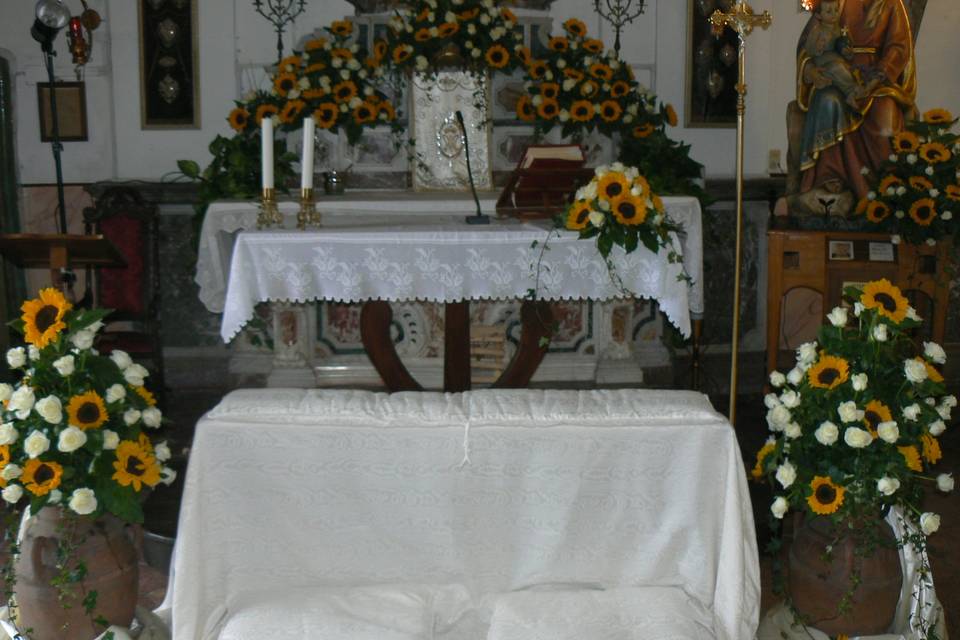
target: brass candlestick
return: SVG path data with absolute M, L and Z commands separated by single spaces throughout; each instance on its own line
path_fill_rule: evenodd
M 738 364 L 740 305 L 740 284 L 742 249 L 744 164 L 744 132 L 745 98 L 747 93 L 745 73 L 745 39 L 757 27 L 768 28 L 772 22 L 772 18 L 768 10 L 757 16 L 745 1 L 739 0 L 728 14 L 720 10 L 714 11 L 709 20 L 715 34 L 719 35 L 725 27 L 729 27 L 737 33 L 739 40 L 739 80 L 736 88 L 738 96 L 737 103 L 736 209 L 735 278 L 733 309 L 733 326 L 732 330 L 729 417 L 731 424 L 735 424 Z
M 275 188 L 263 188 L 262 195 L 257 221 L 257 229 L 268 228 L 274 226 L 282 226 L 283 220 L 282 216 L 277 205 Z
M 300 207 L 297 218 L 297 225 L 299 229 L 303 230 L 310 226 L 320 226 L 321 222 L 321 217 L 320 212 L 316 209 L 316 205 L 314 199 L 314 193 L 312 188 L 301 189 Z

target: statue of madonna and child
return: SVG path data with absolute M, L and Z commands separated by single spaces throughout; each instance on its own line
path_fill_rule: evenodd
M 906 119 L 915 117 L 916 78 L 911 17 L 903 0 L 813 0 L 813 13 L 800 38 L 797 49 L 797 99 L 789 105 L 787 115 L 788 147 L 788 170 L 785 206 L 779 205 L 778 212 L 799 216 L 846 216 L 851 214 L 857 201 L 866 196 L 874 173 L 891 154 L 890 137 L 903 130 Z M 914 0 L 914 14 L 922 13 L 923 0 Z

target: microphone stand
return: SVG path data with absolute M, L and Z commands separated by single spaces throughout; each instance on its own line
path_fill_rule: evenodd
M 472 225 L 483 224 L 490 224 L 490 217 L 484 214 L 483 215 L 472 172 L 468 137 L 462 112 L 457 109 L 455 116 L 462 132 L 464 141 L 468 176 L 472 193 L 476 206 L 476 214 L 474 215 L 465 217 L 465 222 Z

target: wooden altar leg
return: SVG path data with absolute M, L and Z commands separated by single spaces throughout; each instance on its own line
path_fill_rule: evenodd
M 524 300 L 521 309 L 522 330 L 520 344 L 514 356 L 498 380 L 493 384 L 493 388 L 525 388 L 536 371 L 548 348 L 547 340 L 553 336 L 553 316 L 549 304 L 543 301 Z
M 444 392 L 460 392 L 470 390 L 471 386 L 469 301 L 454 302 L 445 304 L 444 355 Z
M 422 391 L 422 387 L 410 374 L 397 355 L 390 331 L 392 320 L 392 311 L 388 302 L 382 301 L 368 301 L 362 306 L 360 321 L 361 337 L 366 353 L 389 391 Z

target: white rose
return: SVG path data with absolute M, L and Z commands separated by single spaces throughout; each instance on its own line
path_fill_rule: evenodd
M 125 351 L 119 350 L 115 350 L 111 353 L 110 358 L 118 367 L 122 371 L 126 369 L 133 364 L 133 360 Z
M 954 480 L 951 473 L 942 473 L 937 476 L 937 485 L 939 490 L 946 493 L 952 492 L 954 488 Z
M 903 367 L 905 376 L 907 380 L 913 383 L 922 383 L 928 376 L 926 368 L 923 362 L 913 359 L 905 360 Z
M 15 347 L 7 351 L 6 358 L 9 366 L 13 369 L 17 369 L 23 367 L 27 361 L 26 352 L 23 347 Z
M 838 408 L 838 415 L 844 423 L 857 421 L 858 417 L 858 412 L 856 405 L 853 401 L 847 401 L 840 404 Z
M 117 448 L 119 444 L 119 435 L 115 432 L 106 428 L 103 432 L 103 450 L 113 450 Z
M 13 388 L 10 384 L 6 383 L 0 383 L 0 402 L 11 400 L 10 399 L 13 393 Z
M 942 397 L 942 405 L 950 407 L 956 407 L 958 403 L 957 399 L 953 394 Z
M 83 446 L 87 440 L 87 436 L 85 432 L 74 426 L 70 426 L 60 432 L 57 447 L 59 451 L 66 453 L 72 452 Z
M 176 479 L 177 475 L 176 471 L 168 467 L 162 467 L 160 480 L 163 484 L 168 486 L 172 484 Z
M 786 382 L 786 376 L 782 373 L 778 371 L 774 371 L 769 375 L 770 384 L 777 388 L 783 387 Z
M 795 439 L 799 438 L 802 434 L 802 430 L 800 426 L 797 422 L 790 422 L 784 430 L 785 436 L 790 439 Z
M 931 435 L 937 437 L 943 434 L 946 428 L 946 426 L 943 420 L 937 420 L 929 425 L 928 430 Z
M 781 404 L 781 403 L 777 395 L 773 393 L 765 394 L 764 400 L 764 404 L 768 409 L 772 409 Z
M 891 236 L 891 243 L 895 245 L 896 245 L 900 244 L 901 240 L 901 238 L 898 234 L 894 234 L 892 235 Z
M 887 341 L 889 336 L 888 329 L 886 325 L 881 323 L 875 326 L 872 333 L 874 340 L 879 342 L 883 342 Z
M 770 509 L 775 518 L 782 519 L 788 510 L 789 506 L 787 501 L 783 496 L 778 496 L 771 505 Z
M 861 314 L 865 308 L 862 303 L 858 302 L 855 302 L 854 307 L 854 315 L 859 318 Z
M 898 479 L 885 476 L 877 482 L 877 490 L 885 496 L 889 496 L 895 493 L 900 488 L 900 482 Z
M 807 364 L 812 364 L 817 358 L 817 348 L 818 346 L 816 342 L 806 342 L 797 349 L 798 361 Z
M 588 219 L 591 225 L 598 228 L 603 226 L 605 224 L 606 218 L 601 212 L 591 210 L 588 215 Z
M 157 444 L 154 448 L 154 453 L 157 460 L 161 462 L 165 462 L 171 458 L 171 453 L 168 445 L 166 441 Z
M 867 387 L 868 382 L 868 378 L 867 374 L 863 373 L 855 374 L 851 377 L 852 385 L 855 391 L 864 391 Z
M 45 421 L 51 424 L 60 424 L 63 419 L 62 403 L 58 397 L 51 395 L 43 398 L 36 402 L 34 409 Z
M 950 420 L 952 411 L 950 407 L 943 405 L 939 405 L 941 406 L 936 407 L 936 411 L 943 420 Z
M 24 442 L 24 450 L 31 459 L 38 457 L 49 449 L 50 442 L 46 435 L 34 429 Z
M 12 484 L 14 485 L 9 485 L 3 489 L 2 496 L 5 501 L 12 504 L 17 502 L 23 496 L 23 490 L 20 485 Z
M 0 478 L 7 481 L 15 479 L 22 475 L 22 468 L 16 464 L 10 463 L 3 467 L 2 471 L 0 471 Z
M 124 386 L 120 384 L 115 384 L 107 389 L 105 398 L 107 403 L 113 403 L 123 399 L 126 395 L 126 390 Z
M 70 338 L 70 342 L 78 349 L 83 350 L 90 349 L 93 345 L 95 337 L 95 332 L 87 330 L 83 330 L 73 334 Z
M 29 359 L 32 361 L 40 360 L 40 349 L 34 345 L 29 345 L 28 350 Z
M 788 409 L 782 405 L 778 405 L 769 411 L 767 415 L 767 421 L 769 426 L 772 431 L 782 431 L 792 419 L 792 415 Z
M 855 427 L 848 427 L 844 433 L 844 440 L 847 445 L 853 448 L 863 448 L 869 445 L 873 440 L 872 435 L 866 430 Z
M 59 504 L 62 498 L 62 492 L 58 489 L 54 489 L 50 491 L 48 500 L 49 504 Z
M 155 407 L 148 407 L 142 413 L 142 418 L 145 426 L 152 428 L 159 428 L 162 423 L 162 415 L 159 409 Z
M 69 508 L 79 515 L 88 515 L 96 511 L 98 504 L 94 491 L 88 488 L 80 488 L 73 491 L 68 504 Z
M 781 485 L 783 488 L 787 488 L 792 485 L 796 478 L 796 468 L 788 461 L 786 461 L 778 467 L 775 475 L 776 479 Z
M 815 436 L 818 442 L 824 445 L 829 446 L 833 444 L 838 440 L 839 434 L 839 429 L 836 424 L 830 421 L 823 421 L 815 432 Z
M 921 529 L 925 535 L 930 535 L 938 530 L 940 526 L 940 516 L 934 513 L 926 512 L 920 516 L 920 525 Z
M 837 306 L 827 316 L 828 319 L 834 327 L 842 327 L 846 326 L 848 318 L 848 313 L 846 308 Z
M 804 376 L 804 371 L 799 367 L 794 367 L 787 375 L 787 379 L 789 383 L 795 386 L 799 385 L 802 381 Z
M 125 424 L 129 426 L 133 425 L 139 421 L 141 417 L 141 411 L 131 408 L 124 412 L 123 417 Z
M 952 219 L 953 215 L 951 211 L 947 210 L 948 211 L 944 211 L 941 215 L 941 218 L 946 221 L 948 221 Z
M 911 421 L 915 421 L 919 416 L 921 411 L 921 407 L 916 403 L 904 408 L 902 413 L 905 418 Z
M 19 434 L 12 422 L 7 422 L 0 425 L 0 446 L 13 444 L 18 438 Z
M 913 307 L 908 305 L 906 314 L 909 319 L 920 322 L 922 319 Z
M 35 404 L 35 396 L 32 387 L 24 385 L 16 389 L 9 400 L 8 409 L 17 412 L 18 419 L 25 419 L 33 408 Z
M 924 355 L 930 360 L 938 364 L 944 364 L 946 361 L 946 354 L 943 348 L 938 344 L 934 342 L 923 342 L 924 350 Z
M 149 375 L 148 369 L 139 364 L 132 364 L 123 371 L 124 378 L 126 382 L 133 386 L 143 386 L 145 378 Z
M 895 421 L 886 421 L 880 423 L 877 428 L 878 436 L 886 442 L 891 444 L 896 443 L 900 435 L 898 426 Z
M 781 394 L 780 399 L 783 405 L 788 408 L 791 409 L 798 407 L 801 401 L 801 394 L 793 390 L 788 390 Z
M 53 365 L 60 375 L 66 377 L 72 374 L 75 370 L 75 363 L 73 355 L 66 355 L 54 361 Z

